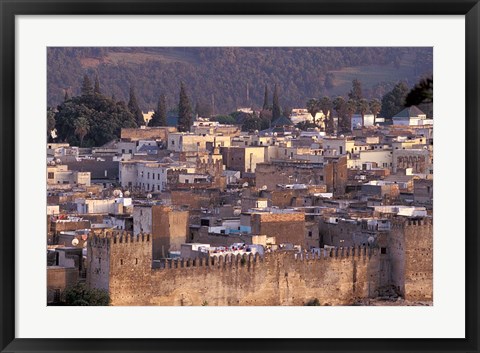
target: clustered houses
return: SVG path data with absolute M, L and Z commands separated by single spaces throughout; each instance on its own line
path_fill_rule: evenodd
M 49 302 L 60 300 L 62 290 L 78 281 L 86 281 L 89 286 L 109 290 L 114 305 L 178 303 L 174 289 L 149 293 L 152 297 L 136 303 L 116 290 L 147 277 L 150 289 L 160 277 L 168 281 L 169 275 L 159 275 L 156 271 L 218 264 L 218 261 L 228 261 L 232 267 L 243 265 L 232 257 L 256 254 L 252 269 L 262 265 L 260 259 L 295 254 L 295 258 L 339 257 L 362 253 L 375 255 L 375 261 L 358 272 L 368 282 L 368 291 L 343 293 L 342 301 L 327 300 L 338 304 L 350 304 L 365 297 L 375 298 L 387 292 L 411 301 L 432 301 L 433 123 L 416 106 L 400 112 L 393 118 L 393 125 L 373 123 L 367 116 L 365 127 L 351 135 L 326 135 L 322 130 L 295 131 L 287 122 L 272 125 L 267 131 L 241 132 L 238 126 L 222 125 L 207 119 L 197 119 L 188 134 L 171 127 L 122 129 L 121 139 L 99 148 L 80 149 L 67 144 L 48 144 L 48 269 Z M 145 277 L 120 276 L 127 269 L 118 264 L 140 263 Z M 291 304 L 299 302 L 291 298 L 256 301 L 259 293 L 248 292 L 255 303 Z M 232 302 L 231 298 L 215 299 L 219 305 L 241 305 L 242 301 Z M 178 283 L 187 283 L 192 280 L 178 271 Z M 357 280 L 357 274 L 341 279 L 346 283 Z M 213 286 L 223 281 L 213 275 L 209 280 Z M 191 298 L 191 304 L 200 305 L 200 298 Z M 296 119 L 307 112 L 294 110 Z M 305 293 L 315 293 L 311 287 Z M 318 292 L 325 299 L 324 290 Z

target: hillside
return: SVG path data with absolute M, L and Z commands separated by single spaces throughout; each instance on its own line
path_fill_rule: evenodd
M 379 98 L 401 80 L 412 86 L 423 76 L 432 73 L 433 52 L 431 48 L 343 48 L 339 47 L 315 48 L 284 47 L 280 48 L 237 47 L 187 48 L 136 48 L 48 48 L 48 106 L 55 106 L 62 103 L 66 89 L 72 97 L 79 93 L 82 79 L 85 73 L 93 76 L 98 74 L 101 90 L 106 96 L 114 96 L 116 100 L 127 101 L 130 85 L 134 84 L 140 108 L 145 111 L 155 107 L 160 94 L 166 94 L 168 109 L 174 109 L 177 103 L 180 81 L 184 81 L 193 105 L 208 106 L 218 114 L 228 113 L 241 106 L 262 106 L 265 83 L 269 86 L 270 100 L 275 83 L 278 87 L 281 106 L 295 107 L 304 106 L 307 99 L 313 97 L 346 95 L 354 78 L 361 80 L 365 98 Z M 325 82 L 328 74 L 331 82 Z

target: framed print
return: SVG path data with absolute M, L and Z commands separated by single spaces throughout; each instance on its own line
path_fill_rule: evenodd
M 1 1 L 1 9 L 1 226 L 1 351 L 287 351 L 417 351 L 478 352 L 478 209 L 479 23 L 480 8 L 477 1 L 348 1 L 170 2 L 155 0 L 138 2 Z

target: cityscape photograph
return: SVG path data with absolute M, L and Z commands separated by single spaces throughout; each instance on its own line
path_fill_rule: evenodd
M 433 47 L 48 47 L 47 54 L 46 194 L 47 306 L 433 306 Z

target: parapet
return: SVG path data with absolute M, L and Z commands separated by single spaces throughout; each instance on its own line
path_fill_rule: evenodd
M 403 228 L 406 226 L 424 226 L 433 225 L 433 218 L 429 217 L 416 218 L 394 217 L 392 220 L 392 228 Z
M 107 231 L 99 234 L 90 233 L 88 240 L 91 246 L 105 246 L 107 243 L 111 245 L 135 243 L 146 243 L 151 241 L 151 235 L 147 233 L 142 233 L 135 235 L 125 231 Z
M 250 267 L 255 264 L 262 262 L 264 260 L 258 253 L 254 255 L 250 253 L 251 254 L 231 254 L 207 257 L 195 258 L 188 258 L 166 259 L 161 260 L 161 269 L 184 268 L 192 267 L 217 268 L 229 268 L 241 266 L 245 266 Z
M 258 265 L 265 261 L 272 260 L 278 257 L 288 257 L 295 262 L 317 261 L 322 262 L 331 260 L 352 259 L 363 259 L 367 260 L 379 253 L 377 248 L 357 246 L 359 247 L 352 247 L 324 249 L 319 253 L 312 253 L 307 251 L 299 253 L 291 251 L 283 251 L 268 253 L 263 256 L 250 254 L 231 254 L 216 256 L 197 258 L 186 258 L 166 259 L 160 260 L 160 269 L 195 268 L 200 267 L 213 269 L 218 268 L 222 268 L 243 267 L 250 268 Z
M 370 258 L 378 254 L 378 249 L 374 247 L 364 246 L 354 246 L 350 247 L 341 247 L 326 249 L 319 249 L 321 250 L 313 253 L 306 251 L 299 253 L 294 253 L 295 260 L 299 261 L 314 260 L 344 259 L 351 258 Z

